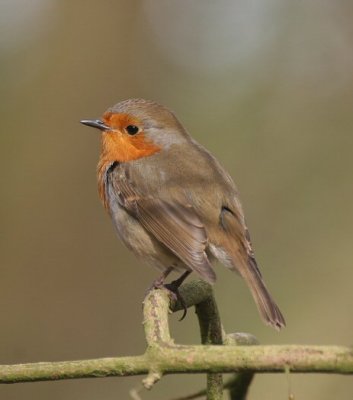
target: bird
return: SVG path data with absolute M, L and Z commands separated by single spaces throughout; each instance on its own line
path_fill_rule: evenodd
M 153 282 L 152 288 L 166 286 L 179 296 L 178 288 L 190 273 L 194 272 L 204 281 L 214 285 L 217 278 L 212 263 L 219 261 L 230 270 L 238 273 L 245 281 L 252 295 L 263 321 L 278 330 L 285 326 L 285 320 L 280 310 L 267 288 L 256 261 L 237 188 L 231 177 L 212 154 L 192 138 L 174 113 L 166 107 L 154 101 L 142 99 L 129 99 L 120 102 L 108 109 L 100 119 L 87 119 L 79 121 L 84 125 L 98 129 L 101 133 L 101 149 L 97 170 L 99 195 L 105 208 L 109 213 L 120 239 L 140 260 L 159 269 L 163 274 Z M 180 272 L 181 276 L 168 285 L 164 282 L 171 272 Z

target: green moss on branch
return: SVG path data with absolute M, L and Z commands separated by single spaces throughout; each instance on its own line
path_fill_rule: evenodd
M 132 357 L 120 357 L 73 361 L 35 363 L 11 365 L 0 365 L 0 383 L 11 383 L 100 377 L 127 376 L 149 374 L 149 381 L 151 385 L 164 374 L 183 373 L 205 373 L 250 372 L 255 373 L 284 372 L 287 367 L 291 372 L 316 373 L 353 374 L 353 349 L 348 347 L 334 346 L 299 346 L 295 345 L 277 346 L 223 346 L 205 345 L 187 346 L 175 345 L 171 338 L 168 324 L 169 298 L 165 290 L 155 290 L 146 297 L 144 304 L 144 325 L 148 347 L 144 355 Z M 210 292 L 208 285 L 200 284 L 190 284 L 184 288 L 183 295 L 188 305 L 201 303 L 209 298 Z M 206 327 L 203 336 L 209 337 L 210 327 Z M 232 340 L 228 334 L 224 340 Z M 176 303 L 175 309 L 179 308 Z

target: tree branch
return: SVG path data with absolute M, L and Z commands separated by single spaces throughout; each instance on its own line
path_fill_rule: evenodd
M 205 284 L 209 286 L 209 296 L 202 301 L 196 304 L 196 313 L 198 317 L 200 328 L 202 344 L 207 345 L 209 344 L 214 345 L 223 345 L 223 328 L 221 324 L 218 308 L 214 297 L 212 288 L 209 284 Z M 222 400 L 223 396 L 223 378 L 222 373 L 209 373 L 207 376 L 207 400 Z M 188 290 L 194 291 L 190 286 L 185 286 L 186 295 Z M 196 281 L 193 286 L 199 286 Z
M 0 365 L 0 383 L 8 383 L 116 376 L 127 376 L 147 374 L 146 386 L 150 386 L 164 374 L 179 373 L 210 373 L 243 372 L 261 373 L 272 372 L 284 372 L 287 367 L 292 372 L 332 373 L 341 374 L 353 374 L 353 349 L 349 347 L 337 346 L 299 346 L 295 345 L 275 346 L 227 346 L 203 345 L 189 346 L 175 345 L 170 336 L 168 321 L 169 305 L 169 299 L 166 290 L 154 290 L 148 294 L 144 302 L 144 326 L 148 346 L 146 352 L 142 356 L 105 358 L 89 360 L 35 363 L 11 365 Z M 185 300 L 188 305 L 199 303 L 208 297 L 210 288 L 201 285 L 197 290 L 184 290 L 183 295 Z
M 251 383 L 254 377 L 254 372 L 248 371 L 244 371 L 236 374 L 230 379 L 225 383 L 224 388 L 228 389 L 229 393 L 230 400 L 246 400 L 247 393 Z M 227 334 L 223 342 L 228 345 L 257 345 L 259 344 L 256 338 L 252 335 L 240 333 Z
M 320 373 L 353 374 L 353 349 L 348 347 L 332 346 L 298 346 L 294 345 L 274 346 L 255 346 L 250 348 L 243 346 L 227 347 L 229 346 L 179 346 L 149 350 L 142 356 L 105 358 L 77 361 L 49 362 L 8 365 L 0 365 L 0 383 L 8 383 L 55 380 L 118 376 L 130 376 L 147 374 L 152 369 L 161 371 L 165 374 L 176 373 L 194 373 L 251 371 L 257 373 L 284 372 L 287 365 L 292 373 Z

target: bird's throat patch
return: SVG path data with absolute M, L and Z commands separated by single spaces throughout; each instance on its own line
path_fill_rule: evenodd
M 160 151 L 161 148 L 146 138 L 144 131 L 135 136 L 129 136 L 128 134 L 118 131 L 109 131 L 102 134 L 102 148 L 101 157 L 110 162 L 118 161 L 119 162 L 127 162 L 150 156 Z

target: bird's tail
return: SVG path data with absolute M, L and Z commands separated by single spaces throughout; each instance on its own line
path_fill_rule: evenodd
M 256 261 L 253 257 L 249 257 L 247 265 L 240 269 L 238 269 L 240 273 L 245 280 L 249 287 L 259 311 L 260 314 L 265 323 L 272 326 L 276 329 L 279 330 L 286 325 L 285 320 L 279 308 L 269 292 L 266 286 L 259 270 L 257 266 Z

